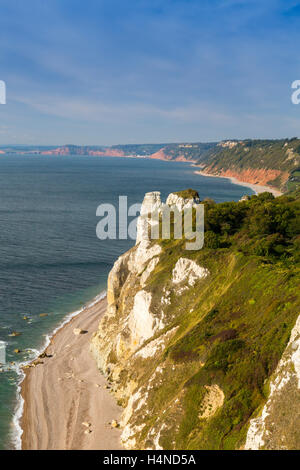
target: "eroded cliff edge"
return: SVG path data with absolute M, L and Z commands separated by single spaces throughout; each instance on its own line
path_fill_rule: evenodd
M 205 202 L 207 241 L 205 249 L 194 252 L 185 251 L 183 240 L 147 240 L 144 220 L 139 220 L 136 246 L 120 257 L 109 274 L 107 292 L 108 308 L 92 340 L 91 347 L 99 368 L 107 377 L 118 402 L 124 407 L 122 422 L 122 442 L 125 448 L 178 449 L 299 448 L 300 440 L 297 425 L 299 421 L 299 360 L 300 342 L 298 313 L 300 304 L 298 291 L 299 273 L 297 266 L 284 266 L 283 261 L 266 262 L 266 258 L 250 250 L 241 246 L 245 221 L 241 214 L 247 219 L 262 206 L 266 205 L 265 199 L 254 196 L 251 201 L 217 205 L 210 201 Z M 184 192 L 168 196 L 167 205 L 181 209 L 200 202 L 195 192 Z M 158 192 L 145 195 L 142 214 L 163 206 Z M 231 221 L 231 230 L 225 216 L 227 208 Z M 268 196 L 268 204 L 277 204 Z M 284 410 L 284 420 L 278 410 Z

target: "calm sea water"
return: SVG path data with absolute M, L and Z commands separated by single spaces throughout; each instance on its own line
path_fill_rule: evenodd
M 62 322 L 67 313 L 76 311 L 106 288 L 107 275 L 117 257 L 135 243 L 131 240 L 111 240 L 101 241 L 97 239 L 95 230 L 97 225 L 96 208 L 101 203 L 117 203 L 119 195 L 127 195 L 129 204 L 142 201 L 145 192 L 159 190 L 164 198 L 171 192 L 191 187 L 199 192 L 201 198 L 211 197 L 217 201 L 237 200 L 244 194 L 252 194 L 250 189 L 233 185 L 227 179 L 207 178 L 194 174 L 194 169 L 189 164 L 140 159 L 85 157 L 59 157 L 21 156 L 1 156 L 0 162 L 0 340 L 7 342 L 6 357 L 8 362 L 15 362 L 11 370 L 0 373 L 0 449 L 13 448 L 16 442 L 17 432 L 12 420 L 17 404 L 17 385 L 20 378 L 17 372 L 18 364 L 32 357 L 45 343 L 47 335 Z M 14 337 L 8 336 L 14 331 L 21 332 L 20 336 Z M 14 353 L 14 349 L 21 349 L 21 354 Z

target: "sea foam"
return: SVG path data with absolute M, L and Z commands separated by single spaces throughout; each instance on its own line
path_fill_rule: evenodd
M 10 367 L 10 368 L 16 372 L 18 376 L 17 389 L 16 393 L 17 395 L 17 403 L 12 422 L 13 427 L 12 436 L 12 442 L 16 450 L 22 450 L 22 437 L 23 431 L 21 424 L 24 408 L 24 400 L 21 393 L 21 385 L 25 377 L 23 367 L 30 364 L 33 360 L 37 359 L 42 352 L 46 350 L 55 334 L 75 317 L 87 309 L 95 305 L 95 304 L 106 297 L 106 291 L 103 291 L 82 308 L 66 315 L 62 322 L 53 330 L 51 334 L 46 334 L 44 344 L 40 350 L 32 349 L 31 351 L 30 358 L 26 361 L 18 363 Z

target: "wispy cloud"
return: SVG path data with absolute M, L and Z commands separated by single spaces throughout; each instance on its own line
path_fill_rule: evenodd
M 102 143 L 103 138 L 110 141 L 148 141 L 152 139 L 163 141 L 176 137 L 182 140 L 204 140 L 227 137 L 266 133 L 272 132 L 275 136 L 295 134 L 296 109 L 290 106 L 289 84 L 298 77 L 300 62 L 295 50 L 300 34 L 297 21 L 299 2 L 288 0 L 136 0 L 129 2 L 118 0 L 103 1 L 55 0 L 48 2 L 31 0 L 29 9 L 26 2 L 3 0 L 1 4 L 0 31 L 1 79 L 6 79 L 8 90 L 8 105 L 0 109 L 0 121 L 14 131 L 17 139 L 20 143 L 26 129 L 27 135 L 48 143 L 49 139 L 81 141 L 88 139 Z M 269 119 L 261 128 L 255 124 L 264 122 Z

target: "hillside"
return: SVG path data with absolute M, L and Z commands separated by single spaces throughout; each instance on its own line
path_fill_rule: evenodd
M 274 140 L 259 140 L 227 141 L 221 142 L 207 153 L 205 161 L 201 166 L 205 173 L 237 178 L 243 181 L 265 185 L 269 185 L 284 191 L 294 189 L 300 183 L 300 140 L 296 138 L 292 139 Z
M 242 202 L 216 204 L 212 201 L 205 201 L 205 246 L 200 251 L 185 251 L 185 240 L 147 240 L 139 222 L 137 245 L 117 260 L 109 276 L 107 293 L 108 307 L 92 340 L 91 348 L 100 369 L 108 379 L 115 397 L 124 408 L 122 423 L 122 443 L 126 448 L 169 449 L 240 449 L 244 448 L 289 449 L 300 448 L 299 426 L 300 382 L 299 358 L 300 350 L 300 323 L 296 324 L 300 305 L 299 284 L 300 202 L 297 195 L 276 197 L 265 193 Z M 186 191 L 169 196 L 167 203 L 183 206 L 200 202 L 194 192 Z M 147 193 L 143 207 L 147 213 L 152 201 L 158 208 L 161 203 L 157 193 Z
M 150 155 L 150 158 L 179 161 L 188 161 L 196 163 L 205 159 L 208 152 L 215 148 L 216 143 L 182 143 L 180 144 L 168 144 L 164 146 L 156 152 Z
M 300 179 L 300 139 L 295 138 L 291 139 L 271 140 L 231 140 L 219 142 L 201 143 L 133 144 L 106 146 L 88 146 L 66 145 L 58 147 L 8 147 L 0 149 L 0 154 L 19 154 L 64 155 L 83 155 L 117 157 L 132 157 L 158 159 L 168 161 L 177 161 L 194 163 L 199 166 L 199 170 L 204 174 L 228 177 L 233 177 L 243 182 L 272 187 L 283 192 L 294 190 L 299 187 Z

